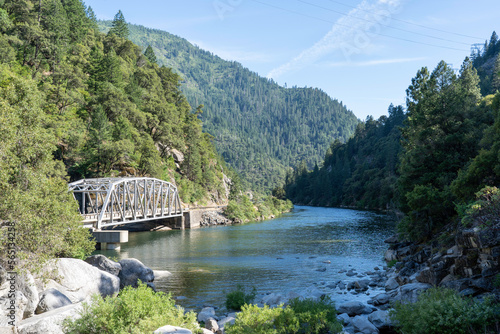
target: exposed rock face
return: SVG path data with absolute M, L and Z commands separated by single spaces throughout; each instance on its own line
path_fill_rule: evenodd
M 493 281 L 500 272 L 500 224 L 486 228 L 462 229 L 455 236 L 454 244 L 450 245 L 447 249 L 442 249 L 440 243 L 436 242 L 424 245 L 409 244 L 408 242 L 398 243 L 392 237 L 390 247 L 384 258 L 400 261 L 395 266 L 396 270 L 393 279 L 389 279 L 386 284 L 386 290 L 390 291 L 397 288 L 395 282 L 402 286 L 412 283 L 420 283 L 435 286 L 440 286 L 455 289 L 463 295 L 474 296 L 494 292 L 500 294 L 499 289 L 494 286 Z M 401 296 L 407 292 L 409 288 L 401 289 Z M 410 299 L 414 299 L 414 295 Z
M 58 308 L 72 304 L 70 299 L 65 295 L 56 289 L 54 288 L 50 288 L 40 294 L 40 299 L 34 314 L 39 314 L 50 311 L 54 309 Z
M 85 259 L 85 263 L 86 262 L 95 267 L 96 267 L 101 270 L 109 273 L 113 275 L 118 276 L 122 268 L 120 264 L 120 263 L 115 262 L 100 254 L 96 255 L 94 255 L 89 257 Z
M 72 303 L 77 303 L 86 299 L 93 294 L 99 294 L 103 296 L 113 295 L 119 293 L 120 279 L 113 275 L 98 269 L 81 260 L 69 258 L 60 258 L 62 259 L 53 260 L 49 262 L 44 271 L 49 274 L 54 278 L 47 281 L 46 283 L 40 282 L 40 290 L 45 290 L 54 288 L 62 293 L 70 299 Z
M 154 275 L 153 270 L 145 266 L 143 263 L 136 259 L 130 258 L 132 259 L 124 259 L 119 262 L 122 268 L 118 276 L 120 280 L 120 288 L 123 288 L 127 286 L 138 287 L 138 281 L 141 280 L 142 282 L 147 284 L 154 289 Z

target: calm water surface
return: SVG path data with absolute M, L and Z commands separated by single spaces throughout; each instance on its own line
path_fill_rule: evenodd
M 344 209 L 297 206 L 292 212 L 273 220 L 231 226 L 204 228 L 192 230 L 129 233 L 129 243 L 123 244 L 120 252 L 101 251 L 106 255 L 118 258 L 137 258 L 152 269 L 170 271 L 172 276 L 156 278 L 155 283 L 158 290 L 169 292 L 175 297 L 182 296 L 178 303 L 187 308 L 198 308 L 204 305 L 222 306 L 225 300 L 225 293 L 232 290 L 239 284 L 248 287 L 256 286 L 258 293 L 276 292 L 285 293 L 293 289 L 302 289 L 315 286 L 329 294 L 327 284 L 340 279 L 346 281 L 353 280 L 339 270 L 354 268 L 359 272 L 371 271 L 376 266 L 384 266 L 383 255 L 387 247 L 383 241 L 394 232 L 394 223 L 388 216 L 371 212 Z

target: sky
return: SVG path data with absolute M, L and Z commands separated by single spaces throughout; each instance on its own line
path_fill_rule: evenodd
M 472 45 L 478 43 L 482 46 L 495 29 L 500 33 L 500 1 L 492 0 L 262 0 L 86 0 L 85 4 L 93 9 L 98 19 L 112 19 L 120 9 L 127 22 L 165 31 L 186 39 L 192 43 L 225 59 L 239 62 L 245 67 L 284 86 L 312 87 L 321 89 L 333 98 L 343 102 L 360 119 L 364 121 L 369 114 L 375 118 L 386 115 L 389 104 L 405 106 L 406 89 L 420 68 L 425 67 L 432 71 L 442 59 L 458 71 L 465 58 L 470 55 Z

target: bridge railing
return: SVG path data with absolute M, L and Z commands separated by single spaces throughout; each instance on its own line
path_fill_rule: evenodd
M 182 216 L 183 212 L 177 188 L 169 182 L 157 179 L 142 177 L 137 178 L 110 178 L 84 179 L 69 184 L 69 188 L 73 192 L 74 198 L 78 201 L 84 224 L 92 224 L 98 229 L 108 226 L 132 223 L 151 220 Z

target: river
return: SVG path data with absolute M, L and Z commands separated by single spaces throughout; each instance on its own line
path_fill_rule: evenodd
M 136 258 L 154 270 L 169 271 L 173 275 L 166 277 L 160 276 L 154 281 L 158 290 L 172 293 L 178 300 L 179 304 L 187 308 L 199 308 L 205 305 L 223 307 L 225 295 L 239 284 L 249 288 L 255 287 L 258 293 L 276 292 L 284 293 L 293 289 L 302 289 L 314 286 L 328 294 L 328 282 L 339 280 L 346 282 L 353 279 L 338 271 L 354 268 L 360 273 L 384 266 L 383 256 L 387 246 L 383 241 L 394 232 L 394 221 L 386 215 L 372 212 L 345 209 L 296 206 L 293 211 L 273 220 L 236 225 L 186 230 L 129 233 L 129 243 L 122 244 L 121 251 L 99 251 L 104 255 L 113 257 L 118 260 L 122 258 Z

